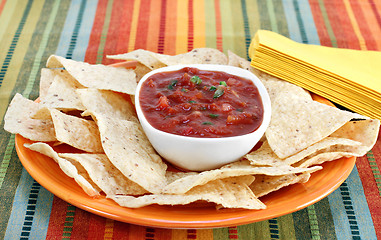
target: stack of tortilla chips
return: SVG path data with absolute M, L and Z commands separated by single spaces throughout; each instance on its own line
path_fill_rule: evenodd
M 373 51 L 365 51 L 335 48 L 297 43 L 274 32 L 263 30 L 259 30 L 256 34 L 250 47 L 249 53 L 252 60 L 252 66 L 272 75 L 295 84 L 335 102 L 351 110 L 366 116 L 373 118 L 381 119 L 381 52 Z
M 318 164 L 344 157 L 364 155 L 376 142 L 380 122 L 376 120 L 349 121 L 356 116 L 351 113 L 314 101 L 308 92 L 299 87 L 275 78 L 251 68 L 249 62 L 230 52 L 228 56 L 214 49 L 203 48 L 175 56 L 164 55 L 141 50 L 109 57 L 126 60 L 126 66 L 134 65 L 133 69 L 100 65 L 94 65 L 67 59 L 54 55 L 49 58 L 46 66 L 41 72 L 39 101 L 32 101 L 16 93 L 6 113 L 4 129 L 21 137 L 32 140 L 32 144 L 26 144 L 24 147 L 50 157 L 68 177 L 73 178 L 89 196 L 97 198 L 109 198 L 121 206 L 135 208 L 153 204 L 166 205 L 183 205 L 198 201 L 210 202 L 219 208 L 265 209 L 266 205 L 258 198 L 288 185 L 308 182 L 310 174 L 323 168 Z M 212 170 L 202 172 L 176 171 L 169 170 L 168 165 L 154 150 L 139 124 L 131 98 L 135 93 L 137 83 L 144 74 L 154 69 L 169 65 L 189 63 L 227 64 L 253 71 L 260 77 L 270 94 L 273 108 L 273 118 L 259 149 L 251 152 L 240 160 Z M 63 152 L 56 149 L 63 145 L 68 151 Z

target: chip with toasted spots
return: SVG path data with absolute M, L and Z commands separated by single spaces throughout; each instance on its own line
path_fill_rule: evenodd
M 155 53 L 151 53 L 161 62 L 166 65 L 189 64 L 216 64 L 227 65 L 228 60 L 225 54 L 216 49 L 208 48 L 196 48 L 189 52 L 181 54 L 175 55 L 167 55 Z
M 51 119 L 33 119 L 34 114 L 39 111 L 40 107 L 39 104 L 23 97 L 22 95 L 17 93 L 12 100 L 8 108 L 4 118 L 4 128 L 5 130 L 14 134 L 19 134 L 24 137 L 31 140 L 36 141 L 43 141 L 47 142 L 52 141 L 56 141 L 56 138 L 53 123 Z
M 103 153 L 103 149 L 100 140 L 99 130 L 95 122 L 90 120 L 83 119 L 78 117 L 68 115 L 59 111 L 55 109 L 50 109 L 51 116 L 53 121 L 56 135 L 58 141 L 65 143 L 73 147 L 87 152 L 98 153 Z
M 167 194 L 181 194 L 185 193 L 193 188 L 197 186 L 203 185 L 209 182 L 217 179 L 221 179 L 231 177 L 241 176 L 248 175 L 256 175 L 261 174 L 273 176 L 285 175 L 293 173 L 309 172 L 313 172 L 322 169 L 322 168 L 318 166 L 310 168 L 296 168 L 286 165 L 281 165 L 274 167 L 260 167 L 251 165 L 248 160 L 244 160 L 223 166 L 220 169 L 205 171 L 195 175 L 191 175 L 180 178 L 171 183 L 164 188 L 163 192 Z
M 60 157 L 56 151 L 52 147 L 45 143 L 39 142 L 24 146 L 28 148 L 45 155 L 55 160 L 58 164 L 62 171 L 68 176 L 74 179 L 88 195 L 92 197 L 96 197 L 100 196 L 100 190 L 98 186 L 93 182 L 87 173 L 80 165 L 74 164 L 70 161 Z
M 86 87 L 93 88 L 108 90 L 112 90 L 118 92 L 134 95 L 137 86 L 136 79 L 136 75 L 132 69 L 118 68 L 99 64 L 93 65 L 87 63 L 64 58 L 56 55 L 49 56 L 47 63 L 47 68 L 59 68 L 64 67 L 68 72 L 72 76 L 81 84 Z
M 60 153 L 59 156 L 72 162 L 76 162 L 80 164 L 87 172 L 92 181 L 107 195 L 117 195 L 121 194 L 126 195 L 142 195 L 148 192 L 136 183 L 131 181 L 122 174 L 109 160 L 105 154 L 86 154 L 80 153 L 76 154 L 72 153 Z
M 156 194 L 140 196 L 141 197 L 135 197 L 119 195 L 109 196 L 109 197 L 122 206 L 133 208 L 141 207 L 153 204 L 164 205 L 185 205 L 200 200 L 214 203 L 226 208 L 262 209 L 266 209 L 266 205 L 259 200 L 248 187 L 255 178 L 252 176 L 243 176 L 241 177 L 237 177 L 215 180 L 201 186 L 197 186 L 185 194 L 181 195 L 176 195 Z
M 256 175 L 255 181 L 249 186 L 250 188 L 257 197 L 261 197 L 287 186 L 298 183 L 304 183 L 308 181 L 311 175 L 311 173 L 304 173 L 300 174 L 292 174 L 277 176 L 260 175 Z
M 86 89 L 78 89 L 77 92 L 83 105 L 84 105 L 87 111 L 82 115 L 90 114 L 91 112 L 102 115 L 106 115 L 111 118 L 135 121 L 138 122 L 134 106 L 128 99 L 126 96 L 123 96 L 115 92 L 106 90 L 101 90 L 90 88 Z
M 166 184 L 165 171 L 166 173 L 167 166 L 153 148 L 138 123 L 131 121 L 110 118 L 102 115 L 96 115 L 103 148 L 108 158 L 127 178 L 134 182 L 135 182 L 148 191 L 154 193 L 160 193 Z

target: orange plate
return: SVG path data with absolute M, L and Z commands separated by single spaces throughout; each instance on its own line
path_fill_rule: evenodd
M 267 209 L 261 210 L 228 209 L 216 210 L 214 206 L 209 205 L 165 206 L 153 205 L 137 209 L 133 209 L 122 207 L 111 200 L 107 199 L 103 195 L 99 198 L 91 198 L 82 190 L 74 180 L 64 174 L 54 160 L 24 147 L 24 143 L 32 143 L 32 141 L 26 139 L 19 135 L 16 135 L 16 149 L 21 162 L 25 168 L 33 178 L 49 191 L 58 197 L 73 205 L 98 215 L 120 221 L 135 224 L 154 227 L 173 228 L 204 228 L 223 227 L 246 224 L 273 218 L 294 212 L 302 209 L 322 199 L 339 187 L 344 180 L 348 177 L 354 166 L 356 157 L 344 158 L 323 164 L 323 169 L 312 174 L 311 178 L 307 183 L 301 184 L 296 184 L 279 190 L 261 198 L 262 201 L 267 205 Z

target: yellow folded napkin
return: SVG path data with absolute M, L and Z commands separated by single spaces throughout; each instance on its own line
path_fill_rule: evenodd
M 314 45 L 303 44 L 295 42 L 285 37 L 273 32 L 264 30 L 259 30 L 256 34 L 251 43 L 249 50 L 249 55 L 252 60 L 251 65 L 258 69 L 285 80 L 293 83 L 318 94 L 343 106 L 349 109 L 369 117 L 381 119 L 381 52 L 373 51 L 364 51 L 334 48 Z

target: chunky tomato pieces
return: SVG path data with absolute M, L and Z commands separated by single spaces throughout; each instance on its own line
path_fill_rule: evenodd
M 263 105 L 258 90 L 252 81 L 222 72 L 214 71 L 206 71 L 193 68 L 184 68 L 177 71 L 158 73 L 153 75 L 143 83 L 140 93 L 140 101 L 141 107 L 146 118 L 153 127 L 163 131 L 179 135 L 198 137 L 209 137 L 213 138 L 234 136 L 246 134 L 254 131 L 259 127 L 262 122 L 263 116 Z

